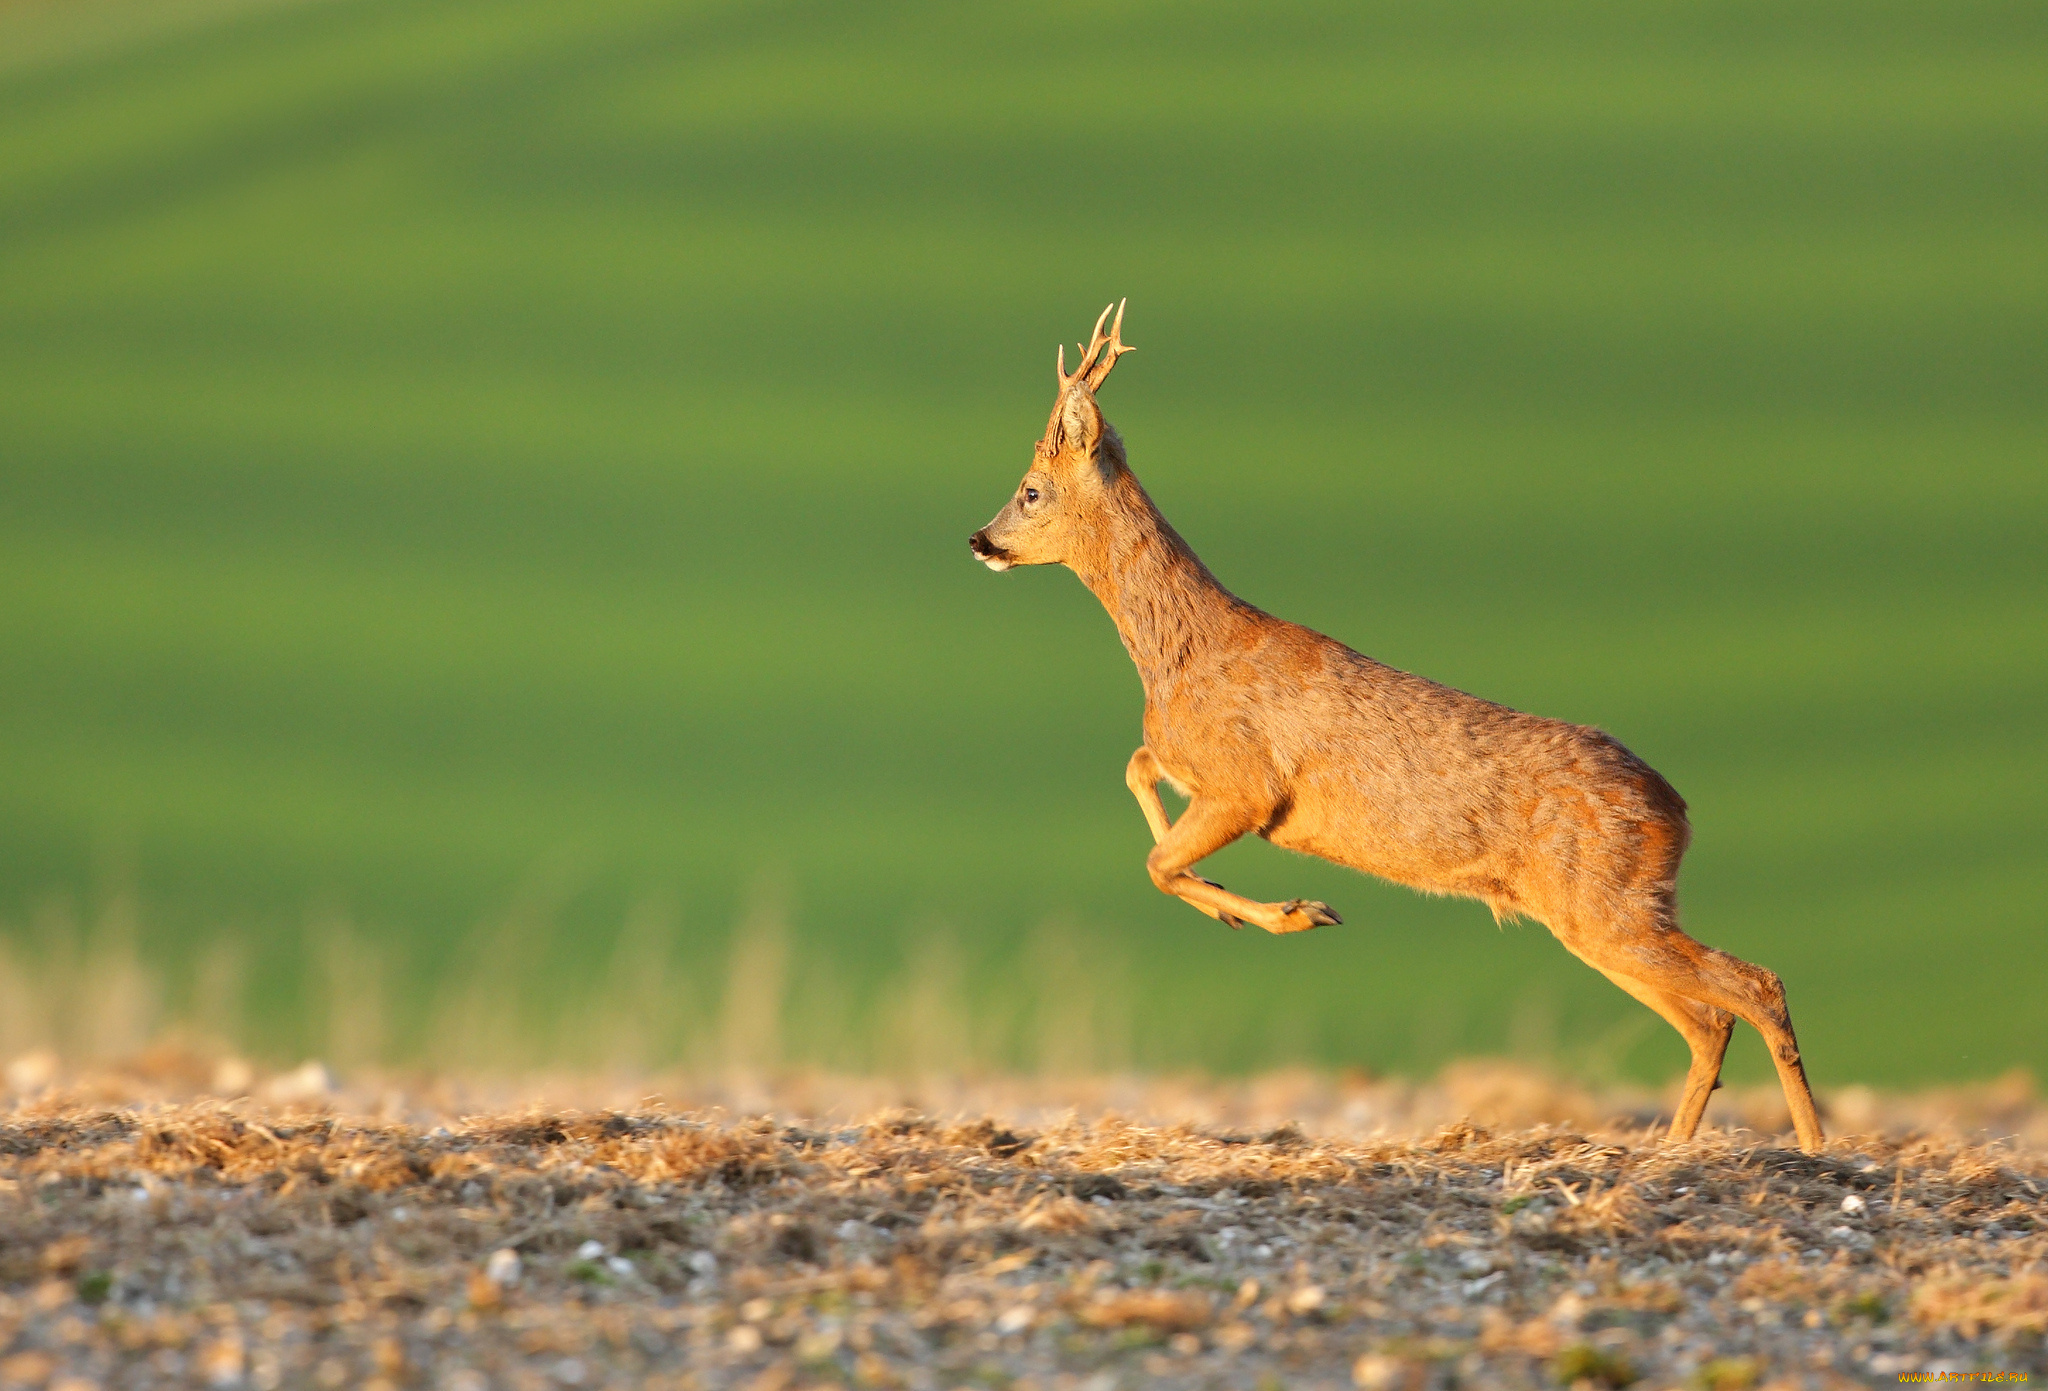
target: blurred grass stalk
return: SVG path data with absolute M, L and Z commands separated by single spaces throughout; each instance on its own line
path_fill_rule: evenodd
M 933 929 L 895 975 L 863 994 L 829 960 L 793 952 L 784 908 L 773 895 L 758 895 L 716 962 L 679 960 L 674 906 L 651 898 L 633 908 L 601 966 L 575 982 L 539 969 L 535 951 L 550 936 L 545 893 L 536 893 L 480 932 L 418 1019 L 399 1009 L 406 966 L 337 910 L 307 915 L 299 1035 L 290 1051 L 254 1049 L 246 1025 L 272 1013 L 236 940 L 226 937 L 168 967 L 145 960 L 136 895 L 109 894 L 90 916 L 50 899 L 23 934 L 0 922 L 0 1061 L 16 1102 L 77 1093 L 109 1105 L 193 1095 L 253 1096 L 263 1103 L 373 1110 L 386 1119 L 520 1105 L 610 1109 L 661 1098 L 686 1108 L 848 1118 L 904 1106 L 937 1114 L 992 1114 L 1035 1125 L 1064 1114 L 1259 1128 L 1300 1123 L 1319 1133 L 1427 1133 L 1448 1123 L 1517 1128 L 1545 1124 L 1652 1132 L 1667 1119 L 1672 1086 L 1642 1087 L 1602 1064 L 1603 1045 L 1560 1049 L 1546 1017 L 1517 1022 L 1517 1057 L 1453 1060 L 1429 1081 L 1314 1068 L 1305 1051 L 1234 1080 L 1148 1064 L 1134 1024 L 1134 980 L 1116 949 L 1070 923 L 1046 923 L 1012 957 L 988 960 L 976 972 L 955 937 Z M 1852 1085 L 1823 1092 L 1824 1113 L 1834 1134 L 1972 1134 L 2037 1147 L 2048 1143 L 2048 1118 L 2030 1074 L 2018 1067 L 1986 1082 L 1903 1093 Z M 1773 1136 L 1790 1124 L 1776 1085 L 1718 1091 L 1708 1123 Z
M 313 1055 L 344 1071 L 426 1065 L 439 1072 L 485 1077 L 564 1069 L 630 1075 L 672 1070 L 752 1078 L 800 1067 L 918 1079 L 1001 1071 L 1079 1077 L 1126 1070 L 1134 1062 L 1132 1001 L 1127 966 L 1112 950 L 1063 922 L 1042 926 L 1015 957 L 973 971 L 954 936 L 934 928 L 878 988 L 859 992 L 829 963 L 796 959 L 784 910 L 772 897 L 758 900 L 735 926 L 723 961 L 679 956 L 673 906 L 651 898 L 634 906 L 605 959 L 578 980 L 545 969 L 537 955 L 550 935 L 542 893 L 480 930 L 416 1012 L 395 1007 L 405 997 L 404 964 L 339 910 L 316 910 L 306 919 L 298 1030 L 280 1047 L 258 1044 L 246 1022 L 274 1013 L 275 1001 L 260 1001 L 244 949 L 227 935 L 176 962 L 153 963 L 140 951 L 142 910 L 134 894 L 116 892 L 87 915 L 62 899 L 47 900 L 23 932 L 0 923 L 0 1058 L 47 1052 L 78 1066 L 119 1063 L 170 1037 L 201 1053 L 280 1064 Z

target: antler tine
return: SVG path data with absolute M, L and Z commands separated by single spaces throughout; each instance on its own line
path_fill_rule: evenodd
M 1058 363 L 1062 390 L 1083 379 L 1100 345 L 1099 332 L 1096 341 L 1084 345 L 1077 342 L 1077 350 L 1080 354 L 1075 371 L 1071 376 L 1064 371 L 1064 343 L 1059 346 Z
M 1092 331 L 1089 344 L 1077 344 L 1080 354 L 1075 371 L 1070 375 L 1064 368 L 1064 343 L 1059 346 L 1057 361 L 1061 391 L 1083 381 L 1092 393 L 1106 376 L 1118 356 L 1133 349 L 1120 343 L 1120 328 L 1125 300 L 1105 307 Z M 1103 325 L 1110 320 L 1113 310 L 1116 320 L 1107 339 L 1102 333 Z
M 1091 349 L 1098 348 L 1105 342 L 1102 332 L 1103 324 L 1109 321 L 1112 311 L 1117 307 L 1113 305 L 1106 305 L 1104 311 L 1099 315 L 1097 323 L 1091 331 L 1091 341 L 1089 345 Z
M 1082 355 L 1073 374 L 1068 374 L 1064 367 L 1064 343 L 1058 347 L 1057 360 L 1059 381 L 1062 392 L 1076 383 L 1083 380 L 1087 373 L 1094 349 L 1085 345 L 1076 344 Z
M 1115 319 L 1108 338 L 1101 346 L 1101 354 L 1092 369 L 1086 371 L 1087 384 L 1091 393 L 1098 389 L 1122 354 L 1135 350 L 1132 346 L 1122 344 L 1119 336 L 1127 298 L 1115 306 Z M 1101 324 L 1097 321 L 1098 338 Z M 1103 317 L 1109 316 L 1106 308 Z M 1077 367 L 1077 375 L 1083 370 Z

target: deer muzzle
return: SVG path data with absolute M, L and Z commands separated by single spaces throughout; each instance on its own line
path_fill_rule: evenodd
M 990 542 L 985 529 L 971 534 L 969 541 L 970 550 L 974 557 L 994 571 L 1000 572 L 1012 567 L 1013 562 L 1007 554 Z

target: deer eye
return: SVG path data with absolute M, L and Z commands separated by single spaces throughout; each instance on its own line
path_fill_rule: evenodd
M 1024 491 L 1024 497 L 1027 503 L 1035 503 L 1039 497 L 1038 489 L 1027 487 Z

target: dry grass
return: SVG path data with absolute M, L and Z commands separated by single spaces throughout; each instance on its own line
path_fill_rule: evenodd
M 1297 1075 L 1241 1084 L 996 1082 L 936 1089 L 797 1078 L 755 1091 L 760 1116 L 694 1107 L 746 1087 L 670 1085 L 669 1100 L 609 1106 L 595 1084 L 580 1099 L 452 1119 L 466 1103 L 514 1095 L 418 1085 L 316 1095 L 318 1078 L 231 1077 L 255 1097 L 175 1099 L 207 1066 L 168 1051 L 91 1078 L 33 1077 L 0 1129 L 0 1386 L 426 1386 L 1107 1387 L 1153 1381 L 1194 1386 L 1864 1386 L 1938 1368 L 2043 1372 L 2048 1318 L 2048 1162 L 2037 1112 L 2016 1084 L 1940 1100 L 1865 1098 L 1874 1131 L 1807 1158 L 1764 1134 L 1729 1128 L 1665 1149 L 1636 1123 L 1637 1098 L 1600 1099 L 1498 1068 L 1415 1088 Z M 1931 1111 L 2033 1137 L 2012 1141 L 1917 1126 Z M 1443 1118 L 1461 1088 L 1512 1129 Z M 1590 1107 L 1590 1122 L 1541 1118 Z

